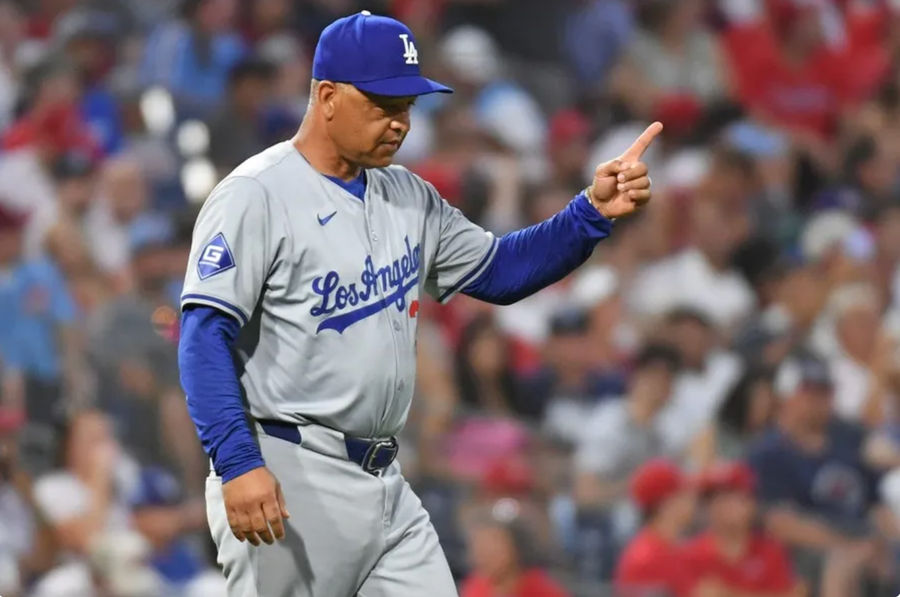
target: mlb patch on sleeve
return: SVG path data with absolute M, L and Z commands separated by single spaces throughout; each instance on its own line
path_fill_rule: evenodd
M 235 267 L 234 259 L 223 234 L 219 233 L 208 242 L 204 247 L 201 253 L 198 264 L 198 272 L 200 279 L 205 279 L 217 274 Z

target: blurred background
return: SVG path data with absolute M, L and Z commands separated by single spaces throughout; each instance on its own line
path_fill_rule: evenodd
M 430 513 L 464 597 L 878 597 L 900 593 L 900 109 L 900 2 L 890 0 L 0 0 L 0 593 L 5 597 L 225 597 L 206 529 L 203 493 L 208 466 L 187 413 L 176 366 L 180 292 L 194 218 L 210 188 L 243 159 L 295 132 L 306 107 L 312 54 L 319 31 L 333 19 L 361 9 L 399 17 L 414 29 L 424 70 L 457 89 L 451 97 L 425 96 L 416 105 L 398 161 L 431 181 L 450 202 L 497 235 L 543 220 L 558 211 L 587 184 L 597 163 L 618 155 L 653 118 L 665 122 L 665 131 L 645 156 L 654 177 L 654 201 L 638 216 L 621 221 L 580 271 L 516 305 L 497 308 L 461 296 L 445 307 L 424 303 L 419 321 L 419 385 L 399 454 L 405 473 Z

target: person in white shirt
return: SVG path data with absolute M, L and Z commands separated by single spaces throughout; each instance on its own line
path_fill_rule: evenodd
M 825 312 L 825 324 L 833 335 L 833 349 L 829 357 L 829 365 L 834 379 L 835 389 L 834 396 L 836 414 L 845 420 L 870 425 L 876 425 L 882 422 L 885 408 L 886 392 L 882 392 L 873 370 L 884 346 L 879 336 L 881 324 L 882 304 L 874 287 L 866 284 L 850 284 L 839 287 L 830 295 Z
M 755 305 L 756 299 L 748 283 L 731 265 L 731 257 L 738 244 L 743 241 L 746 231 L 741 221 L 735 222 L 722 205 L 710 200 L 696 200 L 691 207 L 692 245 L 673 256 L 647 266 L 636 278 L 628 294 L 628 302 L 632 311 L 643 317 L 657 317 L 676 307 L 690 306 L 704 313 L 723 329 L 733 330 L 750 314 Z
M 674 454 L 684 454 L 694 438 L 711 422 L 726 396 L 741 374 L 743 365 L 736 355 L 718 346 L 717 330 L 711 321 L 699 311 L 689 308 L 674 309 L 665 318 L 665 336 L 679 350 L 682 366 L 675 379 L 672 396 L 660 416 L 667 449 Z

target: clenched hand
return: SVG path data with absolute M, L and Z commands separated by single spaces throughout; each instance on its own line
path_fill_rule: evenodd
M 663 129 L 661 122 L 654 122 L 643 132 L 625 152 L 615 159 L 600 164 L 596 169 L 592 183 L 586 191 L 589 199 L 596 209 L 607 218 L 615 218 L 631 214 L 651 199 L 650 181 L 647 165 L 639 160 L 652 141 Z

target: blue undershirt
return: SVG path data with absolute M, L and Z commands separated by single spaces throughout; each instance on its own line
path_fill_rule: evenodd
M 365 170 L 361 169 L 360 174 L 349 181 L 345 181 L 337 177 L 325 175 L 324 176 L 345 190 L 352 195 L 363 201 L 366 188 L 366 181 Z
M 196 426 L 204 449 L 212 460 L 215 470 L 226 481 L 265 464 L 247 420 L 232 351 L 240 326 L 237 320 L 219 309 L 201 305 L 187 305 L 184 310 L 179 351 L 181 381 L 187 397 L 188 410 Z M 466 294 L 493 304 L 513 303 L 564 277 L 584 262 L 591 254 L 597 242 L 610 235 L 612 223 L 593 208 L 583 194 L 579 194 L 560 212 L 546 221 L 500 237 L 495 255 L 485 270 L 462 290 Z M 362 201 L 365 190 L 365 172 L 351 182 L 330 178 Z

